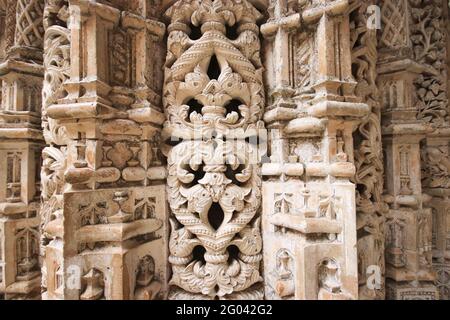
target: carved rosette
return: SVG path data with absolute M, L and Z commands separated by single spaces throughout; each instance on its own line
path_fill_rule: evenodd
M 234 0 L 210 1 L 196 1 L 180 0 L 167 10 L 166 15 L 170 20 L 164 91 L 164 105 L 167 117 L 163 133 L 164 138 L 177 141 L 168 148 L 168 174 L 167 191 L 172 215 L 171 222 L 172 228 L 169 246 L 173 275 L 171 281 L 173 298 L 206 299 L 261 299 L 263 295 L 260 272 L 262 242 L 260 231 L 259 209 L 261 200 L 261 184 L 257 148 L 245 139 L 257 138 L 257 129 L 263 128 L 261 117 L 264 105 L 264 93 L 260 55 L 259 31 L 256 21 L 262 16 L 250 2 Z

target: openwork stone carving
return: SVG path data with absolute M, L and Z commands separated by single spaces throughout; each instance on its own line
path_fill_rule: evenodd
M 257 136 L 257 130 L 263 127 L 260 120 L 264 104 L 264 98 L 257 23 L 261 16 L 249 1 L 183 1 L 177 1 L 165 14 L 170 19 L 164 93 L 164 103 L 168 119 L 163 134 L 174 141 L 181 140 L 168 151 L 168 190 L 169 202 L 173 216 L 170 243 L 170 258 L 173 274 L 170 282 L 173 286 L 171 297 L 221 299 L 262 298 L 260 267 L 262 243 L 258 218 L 261 196 L 257 149 L 244 139 Z M 230 39 L 231 27 L 236 31 L 235 39 Z M 198 40 L 193 37 L 194 29 L 198 29 Z
M 371 109 L 371 113 L 364 120 L 354 135 L 355 143 L 355 160 L 356 172 L 355 181 L 357 185 L 356 197 L 357 211 L 358 251 L 358 277 L 360 286 L 359 299 L 384 299 L 384 283 L 379 283 L 376 290 L 368 290 L 367 285 L 368 276 L 367 271 L 370 266 L 378 266 L 384 274 L 384 225 L 386 206 L 382 198 L 383 191 L 384 173 L 381 130 L 381 111 L 379 90 L 377 86 L 377 62 L 378 58 L 376 29 L 368 29 L 369 7 L 378 1 L 353 1 L 351 7 L 352 12 L 350 16 L 351 22 L 352 62 L 354 78 L 358 83 L 355 90 L 358 97 L 362 97 Z M 393 14 L 399 8 L 386 5 Z M 402 32 L 397 29 L 391 32 Z M 394 28 L 390 25 L 385 28 Z

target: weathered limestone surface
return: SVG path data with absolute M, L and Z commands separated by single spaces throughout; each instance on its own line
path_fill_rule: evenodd
M 209 299 L 345 300 L 354 299 L 450 299 L 450 116 L 449 112 L 450 64 L 449 2 L 443 0 L 0 0 L 0 299 L 96 300 Z
M 39 241 L 40 209 L 40 181 L 41 153 L 44 142 L 41 126 L 41 95 L 44 70 L 42 58 L 44 29 L 43 24 L 44 2 L 35 0 L 1 1 L 1 48 L 0 79 L 2 94 L 0 112 L 0 293 L 7 299 L 37 299 L 40 295 Z

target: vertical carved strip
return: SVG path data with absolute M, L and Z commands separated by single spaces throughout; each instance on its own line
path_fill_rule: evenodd
M 45 114 L 44 119 L 47 147 L 44 151 L 43 180 L 43 238 L 45 299 L 99 300 L 162 299 L 167 295 L 168 270 L 167 257 L 168 224 L 164 181 L 166 174 L 160 151 L 160 132 L 164 117 L 161 111 L 161 97 L 158 91 L 162 81 L 161 72 L 154 71 L 162 67 L 146 48 L 155 47 L 154 54 L 162 51 L 158 44 L 165 32 L 164 24 L 146 17 L 147 13 L 140 10 L 143 1 L 113 1 L 103 4 L 96 1 L 47 1 L 45 9 L 45 58 L 46 74 L 44 86 Z
M 409 40 L 405 42 L 391 42 L 381 41 L 378 68 L 379 75 L 378 82 L 381 94 L 383 144 L 385 148 L 385 161 L 387 170 L 385 174 L 385 200 L 389 206 L 386 223 L 386 295 L 388 299 L 437 299 L 437 294 L 431 262 L 431 231 L 432 211 L 426 206 L 430 198 L 423 193 L 420 166 L 420 148 L 428 130 L 427 121 L 421 120 L 420 91 L 416 97 L 416 83 L 422 81 L 425 75 L 430 75 L 434 73 L 424 62 L 424 51 L 432 48 L 421 48 L 420 42 L 429 43 L 429 36 L 421 33 L 427 30 L 426 24 L 430 23 L 428 10 L 432 9 L 422 1 L 398 1 L 386 0 L 382 8 L 383 28 L 396 23 L 396 14 L 407 18 L 408 24 L 399 31 L 399 37 Z M 397 10 L 393 9 L 394 3 L 398 3 Z M 393 10 L 397 13 L 392 15 Z
M 16 20 L 16 1 L 12 0 L 6 0 L 6 20 L 5 27 L 6 25 L 5 38 L 5 49 L 7 50 L 14 45 L 15 32 Z
M 359 299 L 384 299 L 384 273 L 385 269 L 384 256 L 384 216 L 386 209 L 382 198 L 383 190 L 384 173 L 381 128 L 381 118 L 379 98 L 379 92 L 376 81 L 377 77 L 377 62 L 378 58 L 377 45 L 377 31 L 374 25 L 372 30 L 368 25 L 368 18 L 370 14 L 369 7 L 379 2 L 376 1 L 367 1 L 363 3 L 355 0 L 351 6 L 351 19 L 352 35 L 351 33 L 353 74 L 358 83 L 355 90 L 358 97 L 362 97 L 371 109 L 371 113 L 362 123 L 354 135 L 355 144 L 356 190 L 357 218 L 358 244 L 358 265 Z M 395 27 L 389 25 L 389 29 Z M 368 278 L 372 275 L 372 280 Z
M 64 282 L 62 276 L 63 257 L 53 260 L 52 264 L 48 263 L 52 255 L 58 256 L 53 252 L 53 248 L 63 247 L 63 217 L 65 178 L 64 173 L 67 168 L 68 146 L 69 139 L 65 128 L 49 117 L 47 111 L 49 107 L 66 97 L 67 93 L 62 85 L 70 79 L 70 60 L 71 54 L 70 45 L 69 16 L 69 6 L 68 1 L 46 1 L 44 12 L 43 25 L 45 29 L 44 42 L 44 64 L 45 72 L 44 76 L 43 93 L 42 125 L 47 146 L 42 153 L 41 183 L 42 187 L 41 220 L 41 230 L 42 280 L 43 299 L 62 298 Z M 55 284 L 56 276 L 48 280 L 49 272 L 52 276 L 53 268 L 60 270 L 60 278 Z
M 167 151 L 169 172 L 167 190 L 171 212 L 170 261 L 172 265 L 171 299 L 260 299 L 264 296 L 261 284 L 260 267 L 262 243 L 260 232 L 259 208 L 261 199 L 261 187 L 257 149 L 245 139 L 253 140 L 263 126 L 260 120 L 264 104 L 264 93 L 257 22 L 262 17 L 249 1 L 196 1 L 180 0 L 169 8 L 166 15 L 170 20 L 164 91 L 164 104 L 168 120 L 165 125 L 164 139 L 172 139 Z M 236 32 L 231 39 L 232 29 Z

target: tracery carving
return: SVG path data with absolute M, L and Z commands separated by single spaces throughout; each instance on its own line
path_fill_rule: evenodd
M 170 282 L 175 288 L 172 293 L 173 297 L 236 299 L 242 297 L 262 297 L 261 289 L 256 285 L 262 280 L 259 271 L 260 266 L 262 242 L 259 229 L 258 211 L 261 199 L 259 169 L 254 159 L 258 151 L 243 139 L 256 135 L 249 130 L 262 127 L 260 120 L 264 102 L 257 22 L 261 16 L 249 1 L 188 1 L 182 0 L 175 3 L 165 14 L 170 20 L 164 92 L 164 103 L 168 119 L 165 125 L 165 136 L 185 140 L 172 147 L 168 153 L 168 187 L 169 203 L 173 215 L 170 248 L 173 276 Z M 194 28 L 200 28 L 201 34 L 198 39 L 194 39 L 190 25 Z M 227 31 L 232 27 L 236 27 L 237 37 L 231 40 Z M 228 135 L 238 140 L 224 141 Z

